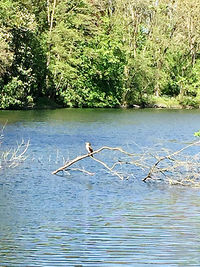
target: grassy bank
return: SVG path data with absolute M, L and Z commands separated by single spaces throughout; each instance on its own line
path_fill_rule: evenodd
M 200 98 L 196 97 L 181 96 L 175 97 L 169 97 L 165 96 L 159 97 L 151 96 L 148 101 L 147 106 L 153 107 L 155 108 L 159 108 L 178 109 L 185 109 L 200 108 Z
M 178 96 L 176 97 L 170 97 L 164 96 L 160 97 L 152 96 L 148 96 L 143 103 L 144 104 L 139 103 L 129 104 L 124 104 L 124 103 L 120 106 L 112 107 L 104 105 L 101 106 L 99 105 L 90 106 L 90 108 L 142 108 L 146 108 L 177 109 L 196 109 L 200 108 L 200 98 L 194 97 L 183 96 L 183 97 Z M 49 109 L 64 108 L 68 108 L 68 106 L 62 105 L 54 100 L 50 99 L 47 97 L 39 97 L 35 103 L 32 102 L 32 103 L 26 106 L 21 106 L 17 107 L 17 106 L 10 108 L 6 108 L 7 110 L 11 109 L 12 110 L 24 110 L 29 109 L 27 110 L 34 109 Z M 83 105 L 83 109 L 84 107 L 88 108 L 87 104 Z M 5 108 L 0 108 L 3 109 Z

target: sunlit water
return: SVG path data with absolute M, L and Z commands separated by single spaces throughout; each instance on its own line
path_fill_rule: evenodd
M 45 111 L 0 111 L 0 123 L 8 122 L 4 132 L 5 138 L 1 149 L 9 149 L 22 139 L 29 140 L 31 144 L 28 151 L 28 159 L 21 165 L 14 169 L 1 170 L 0 175 L 0 266 L 149 266 L 190 266 L 200 266 L 200 190 L 184 187 L 151 184 L 142 182 L 142 174 L 137 173 L 136 178 L 132 176 L 127 180 L 122 181 L 118 178 L 109 174 L 97 163 L 89 159 L 84 160 L 79 166 L 97 174 L 92 177 L 79 172 L 72 172 L 63 176 L 52 175 L 51 172 L 62 165 L 63 159 L 72 158 L 85 153 L 85 142 L 90 141 L 94 148 L 99 148 L 104 145 L 119 146 L 131 152 L 136 152 L 137 147 L 159 147 L 163 146 L 175 149 L 180 147 L 182 143 L 194 140 L 193 133 L 200 129 L 200 111 L 195 110 L 181 111 L 153 110 L 95 110 L 89 109 L 79 110 L 65 109 Z M 112 160 L 112 152 L 104 154 L 107 162 Z

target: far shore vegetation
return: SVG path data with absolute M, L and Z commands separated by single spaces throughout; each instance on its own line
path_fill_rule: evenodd
M 69 107 L 85 107 L 90 108 L 97 107 L 127 107 L 142 108 L 146 107 L 165 108 L 200 108 L 200 22 L 199 18 L 200 8 L 198 1 L 194 0 L 87 0 L 5 0 L 0 2 L 0 109 L 23 109 Z

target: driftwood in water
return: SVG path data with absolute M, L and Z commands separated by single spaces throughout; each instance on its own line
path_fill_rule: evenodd
M 26 160 L 27 156 L 25 156 L 26 153 L 29 147 L 30 143 L 29 139 L 25 144 L 25 142 L 23 139 L 22 142 L 19 144 L 18 144 L 16 148 L 13 148 L 7 151 L 4 151 L 0 156 L 1 161 L 0 166 L 0 168 L 12 168 L 16 167 L 22 162 Z
M 0 151 L 0 169 L 9 168 L 13 168 L 18 166 L 21 162 L 25 161 L 27 157 L 26 154 L 30 144 L 30 143 L 29 139 L 26 143 L 23 139 L 21 142 L 22 143 L 17 143 L 16 147 L 10 149 L 5 151 Z M 4 130 L 6 126 L 7 122 L 6 122 L 0 130 L 0 147 L 3 142 L 4 136 Z
M 132 158 L 133 154 L 129 153 L 118 147 L 113 148 L 113 147 L 104 146 L 99 149 L 89 154 L 85 154 L 80 156 L 78 156 L 72 160 L 68 161 L 65 165 L 52 172 L 52 174 L 57 174 L 58 172 L 67 170 L 71 166 L 77 162 L 86 158 L 91 157 L 89 158 L 99 163 L 105 167 L 108 171 L 114 175 L 118 176 L 119 178 L 123 180 L 124 178 L 124 176 L 113 168 L 117 167 L 116 166 L 123 163 L 122 161 L 118 161 L 116 162 L 110 167 L 104 162 L 92 156 L 99 153 L 103 151 L 103 150 L 118 151 Z M 85 172 L 87 172 L 87 171 L 80 169 L 75 169 L 77 170 Z
M 185 153 L 181 153 L 186 150 L 192 147 L 200 145 L 200 141 L 196 141 L 198 142 L 193 142 L 174 152 L 168 151 L 167 155 L 154 157 L 156 160 L 154 164 L 150 167 L 148 173 L 143 180 L 144 182 L 148 181 L 163 181 L 175 185 L 188 185 L 198 187 L 200 187 L 200 153 L 194 154 L 191 155 L 189 152 Z
M 153 181 L 154 182 L 164 182 L 169 184 L 200 187 L 200 153 L 194 154 L 194 150 L 190 151 L 189 149 L 200 145 L 200 140 L 189 144 L 176 151 L 171 151 L 163 148 L 159 151 L 156 146 L 155 152 L 152 147 L 151 149 L 145 148 L 137 147 L 137 150 L 140 150 L 140 153 L 134 154 L 129 153 L 122 149 L 118 147 L 114 148 L 112 147 L 104 146 L 97 150 L 89 154 L 85 154 L 77 157 L 67 162 L 63 166 L 51 173 L 56 174 L 61 171 L 68 171 L 77 170 L 89 175 L 93 175 L 95 173 L 92 173 L 87 170 L 78 168 L 74 169 L 70 168 L 74 164 L 89 157 L 90 159 L 95 161 L 102 165 L 108 172 L 118 177 L 123 180 L 126 177 L 132 177 L 142 179 L 143 182 Z M 124 155 L 125 159 L 115 160 L 111 167 L 104 161 L 109 158 L 104 157 L 105 160 L 103 161 L 98 158 L 93 156 L 103 151 L 104 150 L 109 150 L 112 152 L 117 151 Z

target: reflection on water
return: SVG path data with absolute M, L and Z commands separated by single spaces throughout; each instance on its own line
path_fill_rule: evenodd
M 84 152 L 84 141 L 90 141 L 96 149 L 103 145 L 120 146 L 132 152 L 135 148 L 135 143 L 144 146 L 151 146 L 156 144 L 174 147 L 179 146 L 180 142 L 192 140 L 194 132 L 200 128 L 200 111 L 136 110 L 91 110 L 70 109 L 68 110 L 34 111 L 0 111 L 0 120 L 2 124 L 8 119 L 3 147 L 8 148 L 22 138 L 30 140 L 29 158 L 21 167 L 0 172 L 0 266 L 117 266 L 130 265 L 134 266 L 153 265 L 184 266 L 193 265 L 199 266 L 200 258 L 200 219 L 200 194 L 198 190 L 189 188 L 158 186 L 142 183 L 140 179 L 131 179 L 127 181 L 120 181 L 115 177 L 108 174 L 97 165 L 87 160 L 83 163 L 85 168 L 98 173 L 94 176 L 86 176 L 81 173 L 74 173 L 70 176 L 54 176 L 50 173 L 62 164 L 63 158 L 72 157 Z

